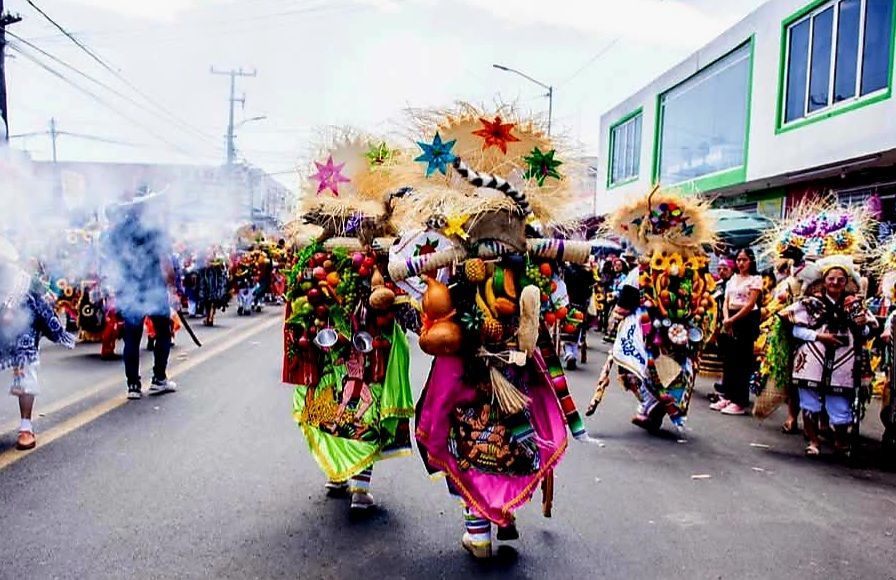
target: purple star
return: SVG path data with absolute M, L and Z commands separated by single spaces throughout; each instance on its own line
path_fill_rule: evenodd
M 345 164 L 334 165 L 332 156 L 329 156 L 328 161 L 324 164 L 315 161 L 318 172 L 311 177 L 318 180 L 318 186 L 317 195 L 326 189 L 330 189 L 334 195 L 339 196 L 338 187 L 340 183 L 347 183 L 352 180 L 342 175 L 341 171 Z

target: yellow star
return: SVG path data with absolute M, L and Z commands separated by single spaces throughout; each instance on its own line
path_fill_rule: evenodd
M 443 231 L 444 235 L 449 236 L 456 235 L 462 239 L 467 241 L 468 237 L 467 232 L 463 229 L 463 225 L 467 222 L 470 216 L 466 214 L 454 216 L 446 218 L 447 224 Z

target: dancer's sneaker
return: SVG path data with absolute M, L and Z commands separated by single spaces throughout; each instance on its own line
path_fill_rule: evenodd
M 462 540 L 462 547 L 470 553 L 475 559 L 489 559 L 492 555 L 492 544 L 490 541 L 484 542 L 474 542 L 472 537 L 468 533 L 464 533 Z
M 732 403 L 723 397 L 719 397 L 717 401 L 709 405 L 709 409 L 716 411 L 721 411 Z
M 175 382 L 168 379 L 153 379 L 150 386 L 149 391 L 149 395 L 156 395 L 175 391 L 177 389 L 177 385 Z
M 511 541 L 519 539 L 520 535 L 515 523 L 511 523 L 506 526 L 498 526 L 496 536 L 498 541 Z
M 328 497 L 335 498 L 344 498 L 348 492 L 349 486 L 348 481 L 336 481 L 328 480 L 324 486 Z
M 746 408 L 732 402 L 720 410 L 721 414 L 728 415 L 744 415 L 747 413 Z
M 127 387 L 127 398 L 131 400 L 136 400 L 142 398 L 142 389 L 140 384 L 129 384 Z
M 352 511 L 363 512 L 375 507 L 376 504 L 372 495 L 368 492 L 356 492 L 352 494 L 350 508 Z

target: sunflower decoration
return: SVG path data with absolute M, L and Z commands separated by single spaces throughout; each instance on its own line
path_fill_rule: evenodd
M 791 211 L 789 217 L 781 221 L 759 241 L 762 255 L 778 257 L 789 245 L 798 248 L 808 257 L 822 258 L 835 255 L 846 255 L 858 258 L 864 256 L 869 250 L 874 221 L 864 206 L 851 206 L 841 205 L 835 201 L 822 199 L 815 199 L 803 202 Z
M 611 216 L 605 228 L 606 232 L 627 238 L 639 254 L 650 257 L 641 264 L 639 278 L 644 333 L 650 343 L 659 345 L 659 352 L 696 353 L 710 334 L 715 318 L 716 306 L 711 295 L 713 280 L 706 267 L 708 262 L 703 249 L 714 244 L 713 226 L 707 216 L 708 205 L 704 201 L 684 197 L 655 188 L 646 195 L 621 208 Z
M 650 269 L 656 271 L 665 271 L 669 269 L 669 257 L 668 252 L 657 250 L 652 256 L 650 262 Z
M 668 259 L 668 270 L 670 275 L 675 276 L 679 275 L 684 274 L 685 265 L 684 260 L 679 253 L 675 252 L 670 255 Z

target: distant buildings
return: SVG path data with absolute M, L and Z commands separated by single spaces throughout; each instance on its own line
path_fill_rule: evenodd
M 32 161 L 33 174 L 43 184 L 43 188 L 54 192 L 62 207 L 75 215 L 88 216 L 102 210 L 107 205 L 121 200 L 123 195 L 144 188 L 164 195 L 170 211 L 183 216 L 186 221 L 228 221 L 243 223 L 251 222 L 260 226 L 274 227 L 288 220 L 294 208 L 293 195 L 286 187 L 259 169 L 241 165 L 232 167 L 167 164 L 130 163 L 64 162 Z

